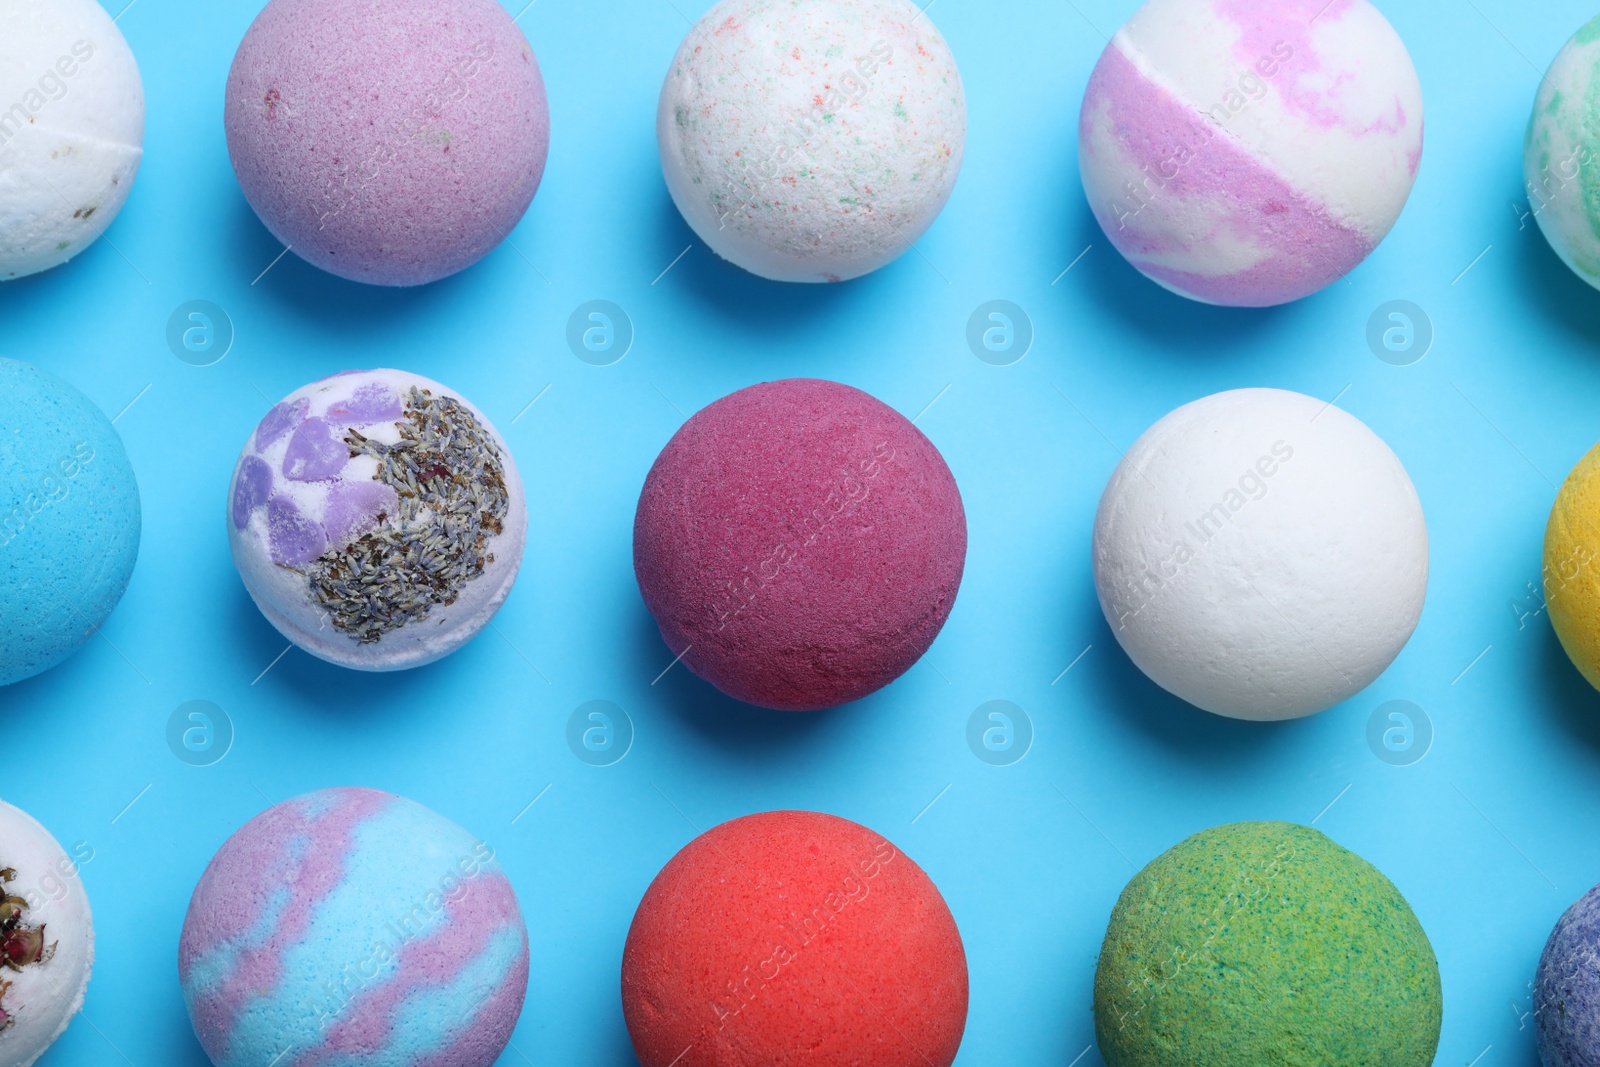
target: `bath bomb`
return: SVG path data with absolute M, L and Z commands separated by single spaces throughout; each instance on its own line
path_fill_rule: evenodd
M 529 979 L 528 936 L 516 895 L 488 844 L 426 807 L 395 795 L 343 787 L 311 793 L 270 808 L 247 823 L 221 847 L 204 872 L 190 902 L 179 944 L 179 977 L 190 1018 L 202 1046 L 217 1067 L 307 1067 L 337 1064 L 373 1067 L 486 1067 L 495 1063 L 507 1045 L 522 1010 Z
M 1299 1067 L 1432 1067 L 1441 1031 L 1442 999 L 1439 968 L 1428 938 L 1403 896 L 1378 869 L 1312 828 L 1279 822 L 1243 822 L 1195 834 L 1155 859 L 1128 883 L 1114 908 L 1093 981 L 1097 1045 L 1107 1067 L 1242 1067 L 1246 1065 L 1293 1064 Z
M 1600 887 L 1595 887 L 1572 905 L 1560 918 L 1545 945 L 1535 976 L 1533 1017 L 1536 1025 L 1538 1048 L 1543 1067 L 1591 1067 L 1600 1061 Z
M 634 536 L 635 569 L 641 591 L 668 647 L 688 668 L 735 699 L 777 710 L 811 710 L 832 707 L 870 694 L 906 672 L 931 645 L 952 609 L 962 577 L 966 548 L 965 514 L 955 480 L 935 446 L 904 417 L 864 392 L 834 382 L 794 379 L 752 386 L 717 401 L 692 417 L 671 439 L 648 474 L 637 509 Z
M 328 662 L 367 671 L 396 671 L 433 662 L 460 648 L 490 622 L 516 581 L 526 540 L 527 516 L 523 486 L 507 443 L 475 406 L 443 385 L 406 371 L 349 371 L 301 388 L 269 411 L 246 441 L 229 490 L 226 520 L 234 562 L 250 594 L 267 619 L 290 641 Z
M 26 363 L 0 358 L 0 620 L 4 620 L 6 639 L 0 643 L 0 687 L 37 675 L 65 660 L 105 623 L 127 588 L 138 554 L 141 530 L 140 498 L 135 476 L 119 435 L 107 417 L 82 394 L 65 382 Z
M 906 253 L 931 225 L 952 193 L 964 157 L 966 101 L 955 59 L 931 20 L 909 0 L 721 0 L 692 28 L 673 61 L 659 100 L 658 133 L 663 169 L 673 201 L 696 234 L 719 255 L 762 277 L 778 281 L 837 282 L 873 272 Z
M 144 96 L 137 64 L 118 28 L 97 0 L 0 0 L 0 131 L 0 282 L 34 274 L 65 263 L 92 244 L 111 224 L 128 198 L 142 157 Z
M 1336 282 L 1364 260 L 1392 228 L 1409 196 L 1423 152 L 1423 114 L 1420 84 L 1409 54 L 1392 27 L 1368 0 L 1148 0 L 1113 37 L 1092 74 L 1079 118 L 1080 169 L 1091 209 L 1110 240 L 1137 269 L 1175 293 L 1212 304 L 1265 307 L 1299 299 Z
M 1589 146 L 1594 136 L 1594 119 L 1600 100 L 1600 15 L 1581 27 L 1558 54 L 1539 86 L 1525 141 L 1524 166 L 1529 209 L 1554 250 L 1571 269 L 1592 286 L 1600 287 L 1600 157 Z
M 1093 533 L 1093 568 L 1099 601 L 1114 635 L 1136 665 L 1159 685 L 1186 701 L 1219 715 L 1252 720 L 1289 719 L 1322 711 L 1366 688 L 1394 659 L 1409 639 L 1423 608 L 1428 572 L 1428 538 L 1420 501 L 1400 460 L 1368 427 L 1341 409 L 1310 396 L 1274 389 L 1240 389 L 1205 397 L 1170 412 L 1142 435 L 1119 463 L 1101 498 Z
M 245 196 L 272 235 L 314 266 L 355 281 L 392 286 L 421 285 L 461 271 L 494 250 L 525 214 L 540 184 L 548 154 L 549 118 L 545 87 L 533 50 L 498 0 L 386 0 L 381 4 L 331 0 L 271 0 L 245 35 L 227 80 L 225 122 L 230 155 Z
M 1547 523 L 1544 542 L 1543 583 L 1548 615 L 1567 655 L 1589 683 L 1600 689 L 1600 578 L 1594 546 L 1600 545 L 1600 445 L 1596 445 L 1574 467 L 1559 490 Z
M 94 929 L 89 902 L 77 866 L 94 855 L 88 845 L 76 846 L 71 857 L 39 823 L 18 808 L 0 801 L 0 1067 L 28 1067 L 41 1057 L 81 1011 L 94 960 Z
M 719 825 L 688 844 L 658 874 L 639 905 L 625 944 L 621 979 L 624 1015 L 641 1067 L 802 1067 L 825 1064 L 855 1067 L 950 1067 L 961 1042 L 969 1007 L 966 956 L 956 924 L 937 887 L 913 861 L 880 835 L 853 822 L 814 812 L 782 811 L 748 816 Z

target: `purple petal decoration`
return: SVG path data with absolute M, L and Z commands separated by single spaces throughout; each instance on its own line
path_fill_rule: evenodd
M 309 400 L 304 397 L 293 402 L 283 402 L 273 407 L 258 425 L 255 435 L 255 447 L 258 452 L 265 450 L 268 446 L 280 438 L 293 427 L 304 419 L 309 408 Z
M 398 496 L 392 488 L 378 481 L 338 482 L 330 492 L 324 515 L 324 523 L 332 546 L 343 548 L 376 526 L 379 514 L 396 515 L 398 507 Z
M 273 486 L 273 477 L 269 465 L 257 456 L 248 454 L 242 459 L 236 479 L 232 503 L 232 517 L 236 528 L 242 530 L 247 527 L 254 510 L 269 501 Z
M 327 535 L 322 525 L 306 517 L 290 496 L 280 494 L 272 498 L 268 505 L 268 528 L 271 557 L 275 563 L 287 566 L 299 566 L 310 562 L 325 552 L 328 546 Z
M 350 398 L 331 405 L 326 416 L 329 421 L 343 425 L 364 425 L 374 423 L 399 420 L 402 413 L 402 402 L 398 393 L 381 382 L 374 382 L 358 387 Z
M 336 477 L 349 461 L 349 447 L 336 437 L 331 426 L 322 417 L 312 417 L 299 425 L 289 443 L 284 459 L 282 469 L 284 476 L 292 480 L 307 482 L 328 480 Z

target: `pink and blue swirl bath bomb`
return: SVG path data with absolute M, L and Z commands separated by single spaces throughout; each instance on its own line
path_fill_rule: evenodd
M 1560 918 L 1547 941 L 1536 972 L 1534 987 L 1534 1012 L 1538 1051 L 1544 1067 L 1594 1067 L 1600 1063 L 1600 965 L 1600 886 L 1595 887 L 1573 904 Z
M 1423 147 L 1423 98 L 1415 69 L 1400 36 L 1367 0 L 1150 0 L 1115 34 L 1092 74 L 1079 118 L 1080 170 L 1090 206 L 1109 239 L 1136 268 L 1171 291 L 1202 302 L 1234 306 L 1271 306 L 1302 298 L 1341 279 L 1371 253 L 1395 224 L 1414 183 Z
M 967 539 L 965 515 L 957 484 L 938 449 L 907 418 L 860 390 L 829 381 L 793 379 L 754 385 L 715 402 L 693 416 L 664 447 L 647 477 L 636 512 L 634 558 L 639 587 L 668 647 L 689 669 L 735 699 L 776 710 L 817 711 L 867 696 L 905 673 L 931 647 L 954 605 L 964 569 Z
M 490 1067 L 503 1052 L 520 1017 L 529 979 L 528 936 L 517 898 L 488 844 L 426 807 L 397 796 L 358 787 L 317 791 L 272 807 L 240 828 L 217 852 L 194 891 L 178 946 L 182 992 L 197 1036 L 216 1067 Z
M 141 532 L 141 504 L 136 480 L 122 441 L 107 416 L 71 385 L 26 363 L 0 358 L 0 620 L 4 620 L 5 636 L 0 642 L 0 687 L 32 677 L 64 661 L 104 624 L 125 593 L 137 558 Z
M 521 220 L 539 187 L 548 154 L 549 116 L 545 86 L 533 51 L 519 28 L 497 0 L 387 0 L 383 4 L 332 0 L 271 0 L 245 35 L 227 81 L 225 120 L 230 155 L 245 196 L 272 234 L 306 261 L 339 276 L 375 285 L 410 286 L 432 282 L 467 268 L 492 251 Z

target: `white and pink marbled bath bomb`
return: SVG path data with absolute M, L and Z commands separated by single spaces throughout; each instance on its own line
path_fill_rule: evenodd
M 1140 271 L 1174 292 L 1204 302 L 1235 306 L 1271 306 L 1301 298 L 1336 282 L 1366 258 L 1393 226 L 1409 195 L 1423 151 L 1423 117 L 1420 85 L 1408 52 L 1392 27 L 1368 0 L 1149 0 L 1112 39 L 1091 77 L 1080 117 L 1080 167 L 1091 208 L 1114 245 Z
M 509 448 L 490 422 L 464 398 L 436 382 L 400 370 L 348 371 L 301 388 L 269 411 L 251 435 L 237 464 L 229 494 L 228 529 L 234 562 L 258 608 L 285 637 L 321 659 L 358 670 L 391 671 L 425 665 L 457 650 L 487 625 L 509 594 L 518 573 L 526 540 L 527 518 L 523 486 Z
M 760 276 L 779 281 L 838 282 L 876 271 L 907 252 L 938 216 L 956 184 L 964 153 L 967 104 L 954 56 L 929 18 L 910 0 L 721 0 L 693 27 L 673 61 L 660 97 L 657 129 L 663 168 L 672 198 L 693 230 L 719 255 Z
M 338 276 L 375 285 L 408 286 L 431 282 L 466 268 L 491 252 L 521 220 L 540 185 L 548 153 L 549 117 L 545 86 L 534 53 L 518 27 L 498 0 L 271 0 L 245 35 L 227 80 L 225 122 L 230 155 L 244 194 L 270 232 L 303 259 Z

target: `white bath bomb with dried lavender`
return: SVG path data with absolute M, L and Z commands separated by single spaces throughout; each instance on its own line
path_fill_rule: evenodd
M 1428 573 L 1428 535 L 1418 495 L 1400 460 L 1374 432 L 1353 416 L 1315 397 L 1277 389 L 1239 389 L 1201 398 L 1166 415 L 1140 437 L 1114 471 L 1100 502 L 1093 534 L 1093 568 L 1100 603 L 1115 637 L 1136 665 L 1170 693 L 1215 714 L 1252 721 L 1303 717 L 1333 706 L 1367 687 L 1393 661 L 1413 633 L 1423 607 Z
M 103 7 L 94 0 L 0 0 L 0 201 L 0 281 L 35 274 L 66 262 L 93 243 L 121 210 L 129 194 L 142 157 L 144 99 L 139 71 L 128 45 Z
M 230 487 L 227 522 L 234 561 L 257 607 L 290 641 L 324 660 L 355 669 L 389 672 L 428 664 L 460 648 L 486 625 L 510 593 L 520 567 L 528 526 L 523 486 L 509 448 L 487 418 L 460 394 L 421 376 L 397 370 L 351 371 L 305 386 L 268 411 L 246 444 Z
M 936 219 L 952 192 L 964 157 L 966 101 L 955 59 L 930 19 L 910 0 L 721 0 L 692 28 L 672 63 L 660 98 L 657 135 L 670 194 L 689 225 L 717 254 L 766 279 L 801 282 L 843 281 L 872 272 L 906 253 Z
M 86 857 L 80 849 L 70 857 L 44 827 L 22 810 L 0 800 L 0 1067 L 29 1067 L 61 1036 L 82 1007 L 94 960 L 94 931 L 91 910 L 77 867 Z

